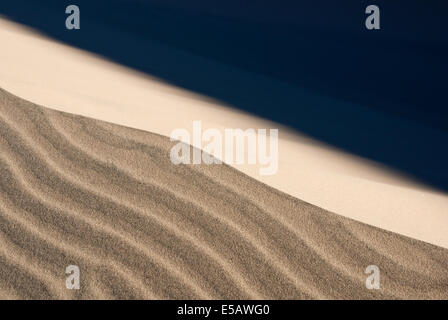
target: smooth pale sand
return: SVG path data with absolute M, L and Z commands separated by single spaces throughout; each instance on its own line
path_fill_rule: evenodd
M 218 298 L 232 299 L 249 298 L 305 299 L 317 298 L 357 299 L 396 298 L 448 298 L 448 250 L 374 227 L 331 213 L 276 190 L 226 165 L 173 165 L 168 155 L 173 144 L 167 137 L 37 106 L 0 89 L 0 298 L 62 299 L 157 298 L 167 299 Z M 79 266 L 81 271 L 81 290 L 65 290 L 65 267 L 72 264 Z M 365 286 L 365 267 L 376 264 L 381 270 L 381 290 L 368 290 Z
M 435 191 L 378 165 L 340 151 L 273 123 L 242 113 L 222 104 L 166 84 L 158 80 L 106 61 L 100 57 L 57 43 L 9 21 L 0 19 L 0 86 L 24 99 L 58 110 L 78 114 L 167 136 L 176 128 L 186 128 L 191 131 L 193 120 L 202 120 L 203 128 L 255 128 L 280 128 L 279 153 L 279 170 L 274 176 L 259 176 L 259 166 L 234 165 L 238 170 L 285 193 L 344 216 L 417 239 L 448 248 L 448 198 L 446 194 Z M 206 68 L 221 68 L 220 74 L 229 69 L 229 82 L 237 76 L 240 82 L 257 83 L 259 93 L 269 99 L 269 91 L 271 87 L 278 91 L 284 90 L 286 95 L 294 94 L 299 89 L 257 76 L 216 63 L 210 63 L 202 58 L 201 64 Z M 172 50 L 155 43 L 144 43 L 158 52 Z M 310 101 L 304 94 L 297 101 Z M 192 55 L 189 59 L 201 59 Z

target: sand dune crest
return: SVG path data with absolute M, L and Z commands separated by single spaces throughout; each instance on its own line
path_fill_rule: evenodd
M 360 223 L 326 211 L 273 189 L 225 165 L 174 166 L 168 159 L 172 144 L 167 137 L 48 109 L 27 102 L 0 89 L 0 252 L 0 298 L 114 299 L 153 298 L 169 299 L 220 298 L 228 299 L 253 298 L 283 299 L 328 298 L 346 299 L 353 298 L 448 298 L 448 250 Z M 65 267 L 71 264 L 79 265 L 82 275 L 82 290 L 65 290 Z M 381 290 L 367 290 L 365 268 L 371 264 L 379 266 L 381 273 Z

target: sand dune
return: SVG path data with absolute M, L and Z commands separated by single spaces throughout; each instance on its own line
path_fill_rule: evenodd
M 59 298 L 63 299 L 156 298 L 224 298 L 228 299 L 251 298 L 283 299 L 322 298 L 441 298 L 448 299 L 448 250 L 386 231 L 331 213 L 278 191 L 226 165 L 173 166 L 168 153 L 173 144 L 167 137 L 79 116 L 43 108 L 0 90 L 0 290 L 0 298 Z M 81 290 L 65 290 L 65 267 L 71 264 L 78 265 L 81 271 Z M 381 270 L 381 290 L 365 289 L 365 267 L 374 264 Z
M 88 53 L 61 44 L 6 20 L 0 18 L 0 40 L 2 47 L 0 54 L 0 87 L 29 101 L 58 110 L 77 114 L 167 136 L 176 128 L 185 128 L 191 130 L 192 121 L 201 119 L 204 129 L 209 128 L 278 128 L 279 125 L 236 110 L 229 106 L 175 87 Z M 281 126 L 279 132 L 279 171 L 273 176 L 260 176 L 258 172 L 259 166 L 233 165 L 240 171 L 283 192 L 335 213 L 394 232 L 443 247 L 448 248 L 448 196 L 444 193 L 422 185 L 387 168 L 332 147 Z M 321 98 L 269 78 L 259 76 L 186 53 L 176 53 L 211 73 L 216 72 L 227 75 L 228 81 L 256 85 L 256 94 L 268 101 L 270 89 L 285 93 L 284 97 L 291 97 L 320 114 L 326 115 L 336 102 L 331 100 L 320 101 Z M 348 115 L 363 113 L 366 118 L 377 119 L 377 123 L 390 123 L 390 119 L 361 107 L 339 106 Z M 156 52 L 161 56 L 172 55 L 172 49 L 151 41 L 140 44 L 149 52 Z M 440 132 L 426 128 L 417 128 L 425 141 L 445 141 Z M 415 126 L 400 120 L 396 126 L 405 135 L 415 131 Z M 429 165 L 421 170 L 432 172 L 437 170 Z M 427 149 L 430 154 L 436 151 Z M 322 109 L 319 105 L 328 106 Z

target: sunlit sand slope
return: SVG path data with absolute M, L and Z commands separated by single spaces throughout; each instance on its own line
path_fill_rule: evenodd
M 61 44 L 6 20 L 0 19 L 0 87 L 24 99 L 53 109 L 81 115 L 159 134 L 168 137 L 174 129 L 185 128 L 191 132 L 193 120 L 201 120 L 203 129 L 214 128 L 222 131 L 226 128 L 279 128 L 279 159 L 278 170 L 275 175 L 260 176 L 258 165 L 233 165 L 236 169 L 276 189 L 330 211 L 371 225 L 443 247 L 448 248 L 448 198 L 446 194 L 422 185 L 387 168 L 342 151 L 276 124 L 236 110 L 230 106 L 164 83 L 160 80 L 110 62 L 101 57 Z M 328 99 L 319 104 L 307 104 L 321 98 L 275 80 L 236 69 L 186 53 L 177 52 L 209 72 L 217 71 L 233 82 L 256 85 L 260 99 L 271 99 L 269 92 L 273 89 L 289 97 L 296 97 L 298 107 L 312 109 L 317 113 L 325 114 L 336 102 Z M 354 110 L 344 109 L 347 114 L 363 112 L 365 117 L 378 119 L 378 123 L 390 121 L 387 117 L 357 106 Z M 173 50 L 157 43 L 144 42 L 145 48 L 160 55 L 171 55 Z M 443 141 L 443 137 L 428 129 L 421 129 L 429 140 Z M 412 129 L 404 123 L 400 123 L 401 128 Z M 327 106 L 323 109 L 316 109 L 319 105 Z M 434 170 L 429 166 L 421 170 Z
M 175 166 L 170 162 L 169 151 L 173 143 L 166 137 L 40 107 L 0 90 L 0 297 L 5 298 L 221 298 L 268 298 L 291 299 L 314 298 L 448 298 L 448 250 L 369 226 L 329 212 L 280 192 L 226 165 Z M 67 290 L 65 286 L 65 268 L 69 265 L 78 265 L 81 273 L 81 290 Z M 364 286 L 367 275 L 363 272 L 371 264 L 380 268 L 380 290 L 369 290 Z

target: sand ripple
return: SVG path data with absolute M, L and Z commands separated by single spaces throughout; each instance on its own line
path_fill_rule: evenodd
M 31 104 L 0 89 L 0 298 L 53 299 L 218 299 L 307 299 L 448 298 L 448 250 L 362 224 L 326 211 L 279 192 L 225 165 L 175 166 L 170 163 L 169 152 L 172 144 L 167 137 L 51 110 Z M 65 267 L 71 264 L 78 265 L 81 271 L 81 290 L 66 290 L 65 285 Z M 365 267 L 374 264 L 381 270 L 381 290 L 365 289 Z

